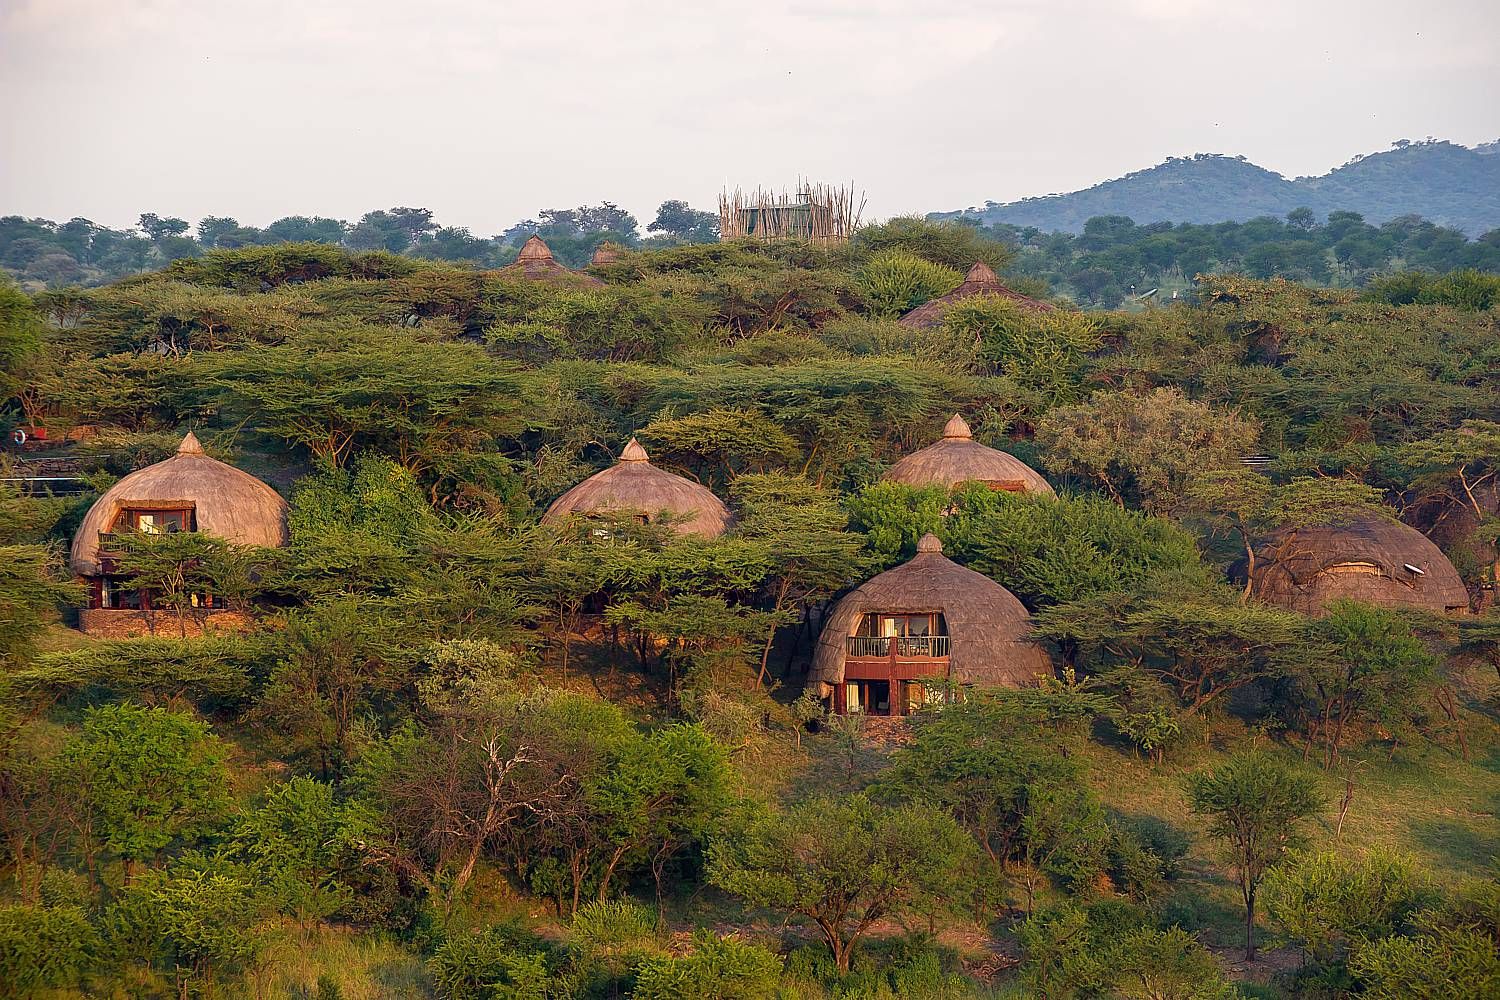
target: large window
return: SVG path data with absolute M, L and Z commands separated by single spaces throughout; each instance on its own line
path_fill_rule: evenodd
M 188 509 L 161 509 L 129 508 L 124 510 L 116 523 L 118 529 L 138 531 L 145 534 L 161 534 L 188 531 L 192 530 L 192 511 Z
M 922 637 L 946 635 L 946 626 L 941 613 L 936 612 L 894 614 L 880 613 L 867 613 L 861 622 L 859 635 L 864 637 L 893 638 Z

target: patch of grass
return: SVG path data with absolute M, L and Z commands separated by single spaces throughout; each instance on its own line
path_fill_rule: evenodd
M 318 984 L 321 977 L 337 986 L 341 1000 L 427 1000 L 434 995 L 422 959 L 391 940 L 342 928 L 322 926 L 306 932 L 294 932 L 271 948 L 261 978 L 265 988 L 259 995 L 274 997 L 318 998 Z

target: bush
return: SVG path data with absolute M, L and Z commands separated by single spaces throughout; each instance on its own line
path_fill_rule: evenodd
M 695 937 L 695 950 L 682 958 L 660 957 L 649 960 L 639 969 L 634 997 L 638 1000 L 760 1000 L 777 995 L 782 965 L 780 957 L 763 947 L 700 931 Z
M 496 925 L 482 931 L 449 937 L 436 950 L 427 963 L 436 994 L 442 1000 L 543 1000 L 547 995 L 547 985 L 551 981 L 541 940 L 528 932 L 510 925 Z
M 99 948 L 99 938 L 82 908 L 75 906 L 49 908 L 25 906 L 0 906 L 0 995 L 19 998 L 36 995 L 44 991 L 77 986 Z
M 1298 855 L 1267 874 L 1263 890 L 1267 911 L 1318 963 L 1333 962 L 1352 945 L 1392 935 L 1420 907 L 1424 894 L 1424 880 L 1410 859 L 1377 850 L 1358 858 L 1328 851 Z
M 962 276 L 957 270 L 930 261 L 909 251 L 893 249 L 877 253 L 860 268 L 858 278 L 871 314 L 881 317 L 897 317 L 932 299 L 948 293 L 961 284 Z
M 1474 930 L 1446 929 L 1435 934 L 1408 938 L 1392 937 L 1358 948 L 1349 960 L 1350 969 L 1365 986 L 1361 995 L 1366 1000 L 1450 1000 L 1462 997 L 1500 996 L 1500 954 L 1491 938 Z

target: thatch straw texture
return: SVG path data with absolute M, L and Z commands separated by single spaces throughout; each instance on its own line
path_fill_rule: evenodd
M 848 637 L 856 633 L 865 614 L 942 612 L 950 635 L 950 679 L 963 684 L 1018 687 L 1037 684 L 1038 677 L 1053 672 L 1048 655 L 1030 639 L 1031 621 L 1025 607 L 1010 592 L 990 578 L 952 562 L 943 555 L 939 541 L 931 534 L 924 536 L 913 559 L 867 581 L 838 601 L 825 623 L 815 651 L 811 680 L 827 685 L 839 685 L 844 679 Z
M 1315 526 L 1277 534 L 1258 546 L 1252 592 L 1264 601 L 1313 616 L 1323 614 L 1331 601 L 1345 599 L 1389 607 L 1416 607 L 1439 613 L 1468 610 L 1469 595 L 1456 569 L 1437 546 L 1418 530 L 1396 521 L 1368 517 L 1351 523 Z M 1237 570 L 1243 579 L 1243 562 Z
M 555 259 L 549 247 L 541 238 L 533 235 L 523 245 L 515 262 L 499 269 L 499 273 L 508 277 L 518 277 L 523 279 L 559 283 L 596 286 L 604 285 L 601 279 L 566 267 Z
M 884 480 L 919 487 L 938 485 L 950 489 L 964 482 L 977 481 L 1017 492 L 1053 497 L 1055 491 L 1041 475 L 1013 456 L 973 441 L 969 425 L 956 413 L 945 427 L 940 440 L 901 459 L 883 476 Z
M 623 256 L 623 247 L 611 241 L 604 241 L 597 246 L 591 258 L 590 267 L 596 267 L 618 262 Z
M 948 308 L 962 299 L 978 295 L 995 295 L 1013 302 L 1027 309 L 1042 312 L 1049 312 L 1055 309 L 1051 304 L 1022 295 L 1005 286 L 990 266 L 981 261 L 972 265 L 959 287 L 946 295 L 929 301 L 907 313 L 899 322 L 903 325 L 916 328 L 930 328 L 940 326 Z
M 197 530 L 239 545 L 280 546 L 287 544 L 287 503 L 269 485 L 244 472 L 204 454 L 195 434 L 187 433 L 173 457 L 128 474 L 112 486 L 91 507 L 74 537 L 70 560 L 73 570 L 84 577 L 98 575 L 99 534 L 113 530 L 120 513 L 127 508 L 192 508 Z
M 724 503 L 708 488 L 685 478 L 654 467 L 643 447 L 633 437 L 623 451 L 617 464 L 586 479 L 566 492 L 550 505 L 542 518 L 543 523 L 556 522 L 571 515 L 592 513 L 633 514 L 652 520 L 664 511 L 682 518 L 673 527 L 678 533 L 717 538 L 729 527 L 732 517 Z

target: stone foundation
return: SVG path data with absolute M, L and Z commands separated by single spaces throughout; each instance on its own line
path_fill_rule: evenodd
M 130 609 L 80 609 L 78 624 L 79 630 L 88 635 L 103 638 L 125 638 L 147 636 L 170 638 L 189 637 L 236 632 L 245 629 L 250 623 L 249 618 L 241 612 L 225 610 L 199 611 L 180 617 L 174 611 L 145 611 Z

